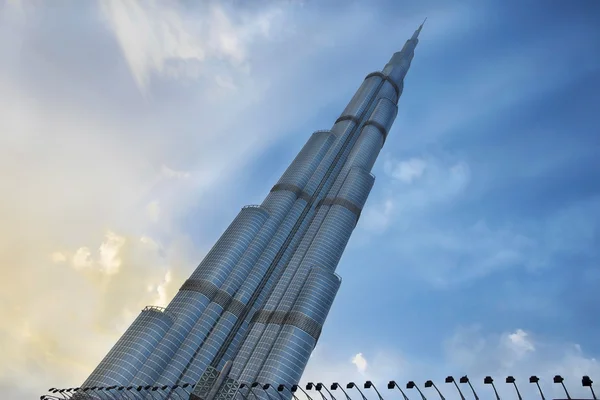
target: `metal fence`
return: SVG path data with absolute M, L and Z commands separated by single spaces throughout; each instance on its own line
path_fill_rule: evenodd
M 344 384 L 334 382 L 329 384 L 309 382 L 305 385 L 285 385 L 263 384 L 258 382 L 241 384 L 237 396 L 239 400 L 258 400 L 264 398 L 275 400 L 291 399 L 296 400 L 303 398 L 310 400 L 351 400 L 355 398 L 359 400 L 368 400 L 367 395 L 375 395 L 378 400 L 385 400 L 385 396 L 390 395 L 391 391 L 401 395 L 404 400 L 411 400 L 407 394 L 416 395 L 422 400 L 427 400 L 426 394 L 428 393 L 441 400 L 447 400 L 441 390 L 452 390 L 463 400 L 470 399 L 481 400 L 476 390 L 477 382 L 472 382 L 466 375 L 456 379 L 451 375 L 444 379 L 446 386 L 436 385 L 432 380 L 428 380 L 421 386 L 413 381 L 409 381 L 405 384 L 394 381 L 389 381 L 386 388 L 377 388 L 372 381 L 367 381 L 361 384 L 352 382 Z M 58 389 L 54 388 L 49 389 L 49 393 L 40 397 L 41 400 L 92 400 L 153 400 L 174 399 L 189 400 L 196 384 L 186 383 L 181 385 L 167 386 L 131 386 L 85 387 Z M 565 399 L 573 400 L 562 376 L 556 375 L 550 380 L 564 391 Z M 589 389 L 589 399 L 598 400 L 593 389 L 593 380 L 588 376 L 583 376 L 580 383 L 582 387 Z M 492 399 L 501 400 L 493 377 L 488 376 L 483 379 L 483 385 L 491 387 Z M 514 395 L 517 400 L 524 400 L 514 377 L 509 376 L 502 380 L 514 388 Z M 527 382 L 536 386 L 537 392 L 541 400 L 547 399 L 540 385 L 540 378 L 532 375 Z

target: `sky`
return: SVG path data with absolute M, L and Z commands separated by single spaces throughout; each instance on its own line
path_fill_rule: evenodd
M 391 1 L 229 0 L 200 2 L 145 0 L 68 1 L 58 2 L 0 0 L 0 237 L 0 394 L 14 400 L 37 398 L 49 387 L 78 387 L 145 305 L 165 306 L 243 205 L 259 203 L 314 130 L 330 128 L 368 72 L 379 71 L 427 16 L 399 106 L 398 116 L 373 171 L 377 180 L 337 271 L 344 280 L 304 376 L 303 381 L 423 381 L 468 374 L 485 396 L 492 393 L 481 384 L 481 377 L 515 375 L 523 392 L 532 393 L 526 378 L 539 374 L 549 394 L 560 396 L 549 378 L 561 373 L 577 395 L 582 374 L 600 380 L 600 125 L 600 2 L 459 0 Z M 510 386 L 499 382 L 500 395 L 509 394 Z M 446 388 L 447 399 L 459 397 Z

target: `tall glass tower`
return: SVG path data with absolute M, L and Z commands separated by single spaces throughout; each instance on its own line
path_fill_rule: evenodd
M 136 386 L 161 386 L 197 382 L 192 399 L 233 398 L 241 385 L 256 382 L 290 386 L 298 382 L 319 337 L 323 325 L 341 282 L 335 270 L 352 232 L 356 225 L 375 178 L 370 172 L 397 114 L 397 105 L 422 27 L 421 25 L 400 51 L 395 53 L 382 71 L 368 74 L 350 102 L 330 129 L 314 132 L 299 153 L 261 204 L 244 207 L 166 308 L 150 307 L 145 308 L 81 387 Z M 168 390 L 159 395 L 169 398 Z

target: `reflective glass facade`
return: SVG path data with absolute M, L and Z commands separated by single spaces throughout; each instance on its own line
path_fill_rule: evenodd
M 146 308 L 84 383 L 83 387 L 120 385 L 129 386 L 158 386 L 197 382 L 228 382 L 229 391 L 240 384 L 256 382 L 290 386 L 298 382 L 317 342 L 326 318 L 341 282 L 335 270 L 359 218 L 375 179 L 371 171 L 395 118 L 404 80 L 418 42 L 419 28 L 400 52 L 396 52 L 382 71 L 369 74 L 331 129 L 315 132 L 261 204 L 244 207 L 165 309 Z M 227 361 L 226 378 L 216 379 Z M 215 394 L 208 385 L 198 392 Z M 257 389 L 256 397 L 264 397 L 262 391 Z

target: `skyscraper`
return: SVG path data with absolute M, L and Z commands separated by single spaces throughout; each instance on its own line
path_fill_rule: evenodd
M 144 385 L 164 386 L 199 381 L 194 391 L 196 398 L 209 399 L 217 395 L 223 398 L 236 391 L 240 384 L 254 382 L 291 385 L 298 382 L 321 332 L 322 327 L 341 282 L 335 270 L 375 180 L 370 172 L 397 114 L 397 105 L 422 27 L 421 25 L 400 51 L 394 54 L 382 71 L 369 74 L 331 129 L 314 132 L 297 156 L 261 204 L 244 207 L 166 308 L 150 307 L 145 308 L 81 387 Z

